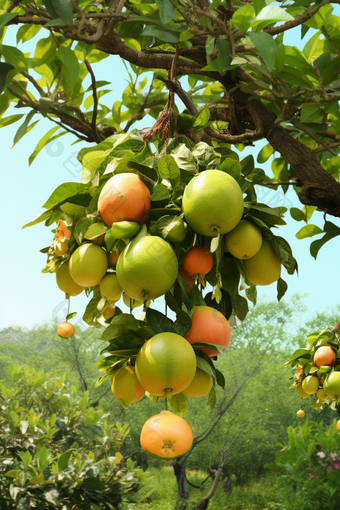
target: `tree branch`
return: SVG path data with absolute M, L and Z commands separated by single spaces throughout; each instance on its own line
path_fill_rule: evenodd
M 322 5 L 319 5 L 315 7 L 315 8 L 308 12 L 306 12 L 298 16 L 293 20 L 287 22 L 277 27 L 268 28 L 264 28 L 264 30 L 263 31 L 271 35 L 276 35 L 286 31 L 290 29 L 300 25 L 307 21 L 312 17 L 318 12 Z
M 98 104 L 98 100 L 96 84 L 96 79 L 94 73 L 90 64 L 86 58 L 84 62 L 90 74 L 92 83 L 92 90 L 94 103 L 93 110 L 91 125 L 95 141 L 98 143 L 100 142 L 99 136 L 98 135 L 96 122 L 97 118 Z

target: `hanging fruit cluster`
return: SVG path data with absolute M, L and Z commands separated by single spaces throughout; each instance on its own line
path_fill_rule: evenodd
M 339 350 L 340 344 L 339 325 L 335 328 L 329 328 L 309 334 L 307 338 L 307 347 L 295 350 L 290 359 L 284 366 L 289 366 L 296 367 L 291 388 L 295 388 L 297 393 L 302 401 L 312 396 L 311 407 L 317 410 L 322 410 L 328 407 L 336 411 L 340 414 L 340 407 L 338 403 L 340 396 L 340 354 Z M 305 413 L 302 409 L 298 411 L 298 417 L 304 417 Z
M 213 364 L 217 355 L 230 349 L 231 332 L 228 320 L 232 315 L 242 321 L 248 312 L 248 299 L 256 304 L 256 286 L 277 283 L 279 300 L 288 288 L 281 276 L 282 264 L 290 275 L 298 268 L 288 243 L 281 237 L 275 236 L 271 229 L 285 223 L 282 217 L 286 209 L 282 207 L 272 208 L 257 202 L 254 184 L 264 179 L 263 171 L 254 167 L 252 155 L 239 162 L 238 155 L 225 145 L 213 148 L 202 142 L 194 145 L 187 139 L 168 145 L 166 154 L 152 153 L 150 147 L 137 134 L 112 136 L 97 146 L 81 150 L 78 157 L 84 168 L 81 182 L 65 183 L 58 187 L 45 204 L 46 212 L 25 226 L 45 221 L 47 226 L 57 222 L 53 244 L 41 251 L 47 253 L 47 264 L 43 272 L 56 273 L 56 283 L 68 298 L 84 292 L 91 297 L 83 317 L 85 322 L 96 327 L 105 327 L 101 338 L 108 342 L 97 365 L 103 373 L 97 384 L 111 377 L 113 394 L 126 406 L 141 399 L 145 392 L 153 402 L 165 397 L 171 410 L 180 416 L 188 409 L 187 396 L 199 397 L 209 394 L 208 405 L 215 406 L 215 383 L 224 387 L 224 376 Z M 176 316 L 174 321 L 153 307 L 150 302 L 162 296 Z M 130 308 L 130 314 L 122 313 L 117 304 L 121 298 Z M 144 306 L 139 321 L 131 313 L 136 306 Z M 170 445 L 165 456 L 156 449 L 160 456 L 174 457 L 178 455 Z M 209 293 L 203 291 L 207 284 L 213 289 Z M 166 420 L 168 415 L 161 415 L 160 420 Z

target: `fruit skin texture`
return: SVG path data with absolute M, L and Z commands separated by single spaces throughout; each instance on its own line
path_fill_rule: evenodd
M 332 348 L 328 346 L 320 346 L 315 353 L 314 358 L 314 362 L 319 369 L 322 366 L 332 366 L 335 364 L 336 358 L 336 354 Z
M 179 266 L 179 274 L 182 279 L 183 280 L 188 282 L 188 291 L 190 292 L 193 287 L 194 283 L 194 280 L 192 276 L 187 274 L 183 269 L 182 266 Z
M 74 326 L 70 323 L 66 321 L 58 325 L 57 332 L 57 333 L 60 337 L 64 338 L 68 338 L 74 335 L 75 331 L 75 330 Z
M 142 399 L 145 393 L 145 389 L 141 386 L 137 379 L 135 372 L 135 367 L 129 366 L 124 366 L 117 371 L 113 377 L 112 383 L 111 387 L 113 395 L 120 401 L 126 410 L 130 404 L 137 402 Z
M 151 206 L 150 191 L 140 178 L 135 173 L 119 173 L 110 178 L 104 186 L 99 196 L 98 203 L 98 209 L 104 222 L 111 227 L 114 222 L 126 221 L 133 221 L 142 224 L 148 217 Z
M 239 259 L 247 259 L 254 256 L 260 249 L 262 245 L 262 234 L 260 229 L 254 224 L 246 220 L 241 220 L 235 228 L 230 232 L 226 234 L 224 238 L 225 246 L 233 256 Z
M 188 250 L 184 257 L 182 264 L 183 269 L 188 275 L 192 276 L 200 274 L 206 274 L 210 272 L 213 266 L 214 260 L 212 255 L 210 251 L 203 247 L 198 246 L 194 246 Z
M 173 227 L 169 232 L 165 238 L 167 241 L 172 242 L 182 242 L 185 240 L 186 234 L 186 227 L 182 219 L 180 217 L 175 223 Z
M 119 300 L 121 296 L 122 290 L 118 282 L 117 275 L 114 273 L 107 273 L 101 281 L 100 284 L 100 291 L 101 295 L 105 297 L 109 302 L 115 302 Z
M 154 299 L 161 296 L 171 289 L 175 282 L 178 272 L 178 261 L 175 253 L 169 244 L 158 236 L 141 236 L 137 235 L 124 249 L 117 260 L 116 270 L 119 284 L 122 288 L 131 298 L 144 301 Z
M 314 376 L 308 375 L 302 382 L 302 387 L 303 391 L 309 395 L 316 394 L 319 387 L 319 382 L 318 378 Z
M 141 433 L 140 438 L 141 445 L 144 451 L 149 455 L 165 459 L 172 459 L 181 456 L 189 450 L 193 441 L 193 436 L 191 428 L 184 419 L 168 411 L 161 411 L 161 413 L 150 418 L 144 423 Z
M 281 263 L 279 258 L 276 254 L 270 243 L 266 240 L 263 240 L 261 248 L 256 255 L 243 261 L 245 273 L 249 281 L 255 285 L 263 285 L 261 286 L 269 285 L 279 279 L 281 274 Z
M 317 390 L 317 395 L 318 399 L 322 400 L 320 401 L 325 401 L 327 399 L 327 395 L 323 388 L 321 388 Z
M 340 431 L 340 420 L 338 420 L 336 426 L 339 431 Z
M 298 396 L 302 398 L 303 399 L 308 398 L 310 395 L 303 390 L 301 382 L 296 388 L 296 389 Z
M 69 266 L 70 275 L 77 284 L 86 287 L 91 287 L 99 284 L 106 273 L 108 266 L 107 254 L 100 246 L 90 243 L 85 243 L 78 247 L 70 257 Z
M 195 376 L 196 370 L 196 356 L 194 350 L 188 342 L 182 337 L 174 333 L 166 332 L 162 332 L 149 339 L 142 347 L 138 353 L 135 365 L 137 379 L 142 386 L 150 393 L 157 396 L 164 396 L 168 394 L 174 395 L 181 392 L 190 385 Z
M 192 325 L 190 330 L 184 337 L 192 344 L 196 342 L 201 342 L 210 343 L 227 347 L 229 346 L 231 339 L 231 329 L 227 320 L 219 311 L 207 306 L 196 306 L 192 315 Z M 209 349 L 201 346 L 198 350 L 199 350 L 211 357 L 217 356 L 221 353 L 214 349 Z
M 297 410 L 297 415 L 300 419 L 301 418 L 305 417 L 305 412 L 303 410 L 299 410 L 298 412 Z
M 109 267 L 115 268 L 119 257 L 119 253 L 117 252 L 110 252 L 108 256 L 108 263 Z
M 182 208 L 187 222 L 194 231 L 209 237 L 216 237 L 218 232 L 222 235 L 232 230 L 242 218 L 244 207 L 243 197 L 241 189 L 235 179 L 223 171 L 217 170 L 205 170 L 191 180 L 186 187 L 183 195 Z
M 196 372 L 194 379 L 190 385 L 184 390 L 183 389 L 183 394 L 190 397 L 201 397 L 207 395 L 211 389 L 213 382 L 211 375 L 197 367 Z
M 119 222 L 113 223 L 112 227 L 111 228 L 111 233 L 114 238 L 119 239 L 130 239 L 136 236 L 140 230 L 140 226 L 139 223 L 131 221 L 121 221 Z
M 69 268 L 69 264 L 70 263 L 66 262 L 59 267 L 56 273 L 56 282 L 59 288 L 64 292 L 65 292 L 66 296 L 76 296 L 80 294 L 85 288 L 76 283 L 72 278 L 70 274 Z
M 329 397 L 334 400 L 338 400 L 340 397 L 340 372 L 333 372 L 325 379 L 324 383 L 323 388 L 328 397 Z

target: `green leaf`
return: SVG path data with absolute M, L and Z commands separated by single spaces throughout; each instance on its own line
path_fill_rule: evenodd
M 279 279 L 277 282 L 277 299 L 279 302 L 286 292 L 288 288 L 288 286 L 286 282 L 281 278 L 279 278 Z
M 32 226 L 47 220 L 51 217 L 53 211 L 49 210 L 47 211 L 46 211 L 41 214 L 27 223 L 21 228 L 23 229 Z
M 215 407 L 216 403 L 216 392 L 214 387 L 212 387 L 209 393 L 208 398 L 207 404 L 210 409 L 212 409 Z
M 80 182 L 65 182 L 60 185 L 56 188 L 48 199 L 43 206 L 45 209 L 49 209 L 59 204 L 65 200 L 79 193 L 83 192 L 87 189 L 87 185 Z
M 313 241 L 310 246 L 310 252 L 312 256 L 316 259 L 318 253 L 321 247 L 327 242 L 339 234 L 331 234 L 327 233 L 320 239 Z
M 77 312 L 75 312 L 67 314 L 66 318 L 66 322 L 67 321 L 71 319 L 77 315 Z
M 1 51 L 6 61 L 6 63 L 8 63 L 12 65 L 20 71 L 27 71 L 27 60 L 22 52 L 18 49 L 14 47 L 2 45 L 1 47 Z
M 67 26 L 73 26 L 73 16 L 72 5 L 71 0 L 42 0 L 52 18 L 56 19 L 60 18 Z
M 151 197 L 151 201 L 157 202 L 156 201 L 168 200 L 170 196 L 170 192 L 168 187 L 161 183 L 156 185 L 153 189 L 153 191 Z
M 70 451 L 66 451 L 59 456 L 58 461 L 58 469 L 61 471 L 65 469 L 68 465 L 72 452 Z
M 105 491 L 106 487 L 106 486 L 99 478 L 95 477 L 85 477 L 83 480 L 83 486 L 87 489 L 95 491 Z
M 305 216 L 304 212 L 297 208 L 290 208 L 290 214 L 292 218 L 296 221 L 300 221 L 305 220 Z
M 14 137 L 12 149 L 15 146 L 26 133 L 27 131 L 28 125 L 30 121 L 36 112 L 34 111 L 36 110 L 32 110 L 32 111 L 28 113 L 24 121 L 20 127 L 18 129 Z
M 175 395 L 170 395 L 167 397 L 167 401 L 170 409 L 172 412 L 179 416 L 181 416 L 186 413 L 189 409 L 188 401 L 186 396 L 182 393 L 179 393 Z
M 84 410 L 86 407 L 88 402 L 88 398 L 86 396 L 84 397 L 79 401 L 78 405 L 78 409 L 80 410 Z
M 0 94 L 2 93 L 5 87 L 6 83 L 7 74 L 15 68 L 12 64 L 1 62 L 0 63 Z
M 25 452 L 18 452 L 20 456 L 25 468 L 27 468 L 31 462 L 32 461 L 32 457 L 29 451 L 28 450 Z
M 57 54 L 63 65 L 62 66 L 63 76 L 62 85 L 67 94 L 71 96 L 74 88 L 78 80 L 79 76 L 80 68 L 78 60 L 73 51 L 69 48 L 59 46 Z
M 55 58 L 56 50 L 57 48 L 56 43 L 52 36 L 45 38 L 38 40 L 38 41 L 35 47 L 35 51 L 32 63 L 33 67 L 37 67 L 49 62 Z
M 52 104 L 51 99 L 47 97 L 40 97 L 39 102 L 41 115 L 42 114 L 45 118 L 49 112 L 51 104 Z
M 268 143 L 263 147 L 262 148 L 258 154 L 257 158 L 257 162 L 261 164 L 266 162 L 269 158 L 274 152 L 274 150 L 272 146 Z
M 21 41 L 25 42 L 33 38 L 39 32 L 42 27 L 41 26 L 28 24 L 29 25 L 22 25 L 18 30 L 16 36 L 17 43 L 18 45 Z
M 304 123 L 323 123 L 324 113 L 317 104 L 311 103 L 303 103 L 301 107 L 301 122 Z
M 66 131 L 62 132 L 57 135 L 53 136 L 52 135 L 57 132 L 60 128 L 61 127 L 57 126 L 55 127 L 54 127 L 45 134 L 40 140 L 35 148 L 33 152 L 29 157 L 29 165 L 31 165 L 37 156 L 44 147 L 56 139 L 68 133 Z
M 215 36 L 209 35 L 208 34 L 207 40 L 205 46 L 206 54 L 209 55 L 213 53 L 215 45 Z
M 260 55 L 265 62 L 268 68 L 271 70 L 275 68 L 276 57 L 277 53 L 277 46 L 273 37 L 265 32 L 251 32 L 249 35 L 251 42 L 256 46 L 259 51 Z
M 308 224 L 301 228 L 295 235 L 297 239 L 302 239 L 323 233 L 323 230 L 321 229 L 317 226 L 312 224 Z
M 310 358 L 310 349 L 309 349 L 302 348 L 298 349 L 291 355 L 290 360 L 291 361 L 298 359 L 302 357 L 308 359 Z
M 148 324 L 155 334 L 163 332 L 171 332 L 173 329 L 173 324 L 171 320 L 159 311 L 149 308 L 148 308 L 146 312 L 146 320 Z
M 213 363 L 211 359 L 204 353 L 200 351 L 196 350 L 195 352 L 196 356 L 196 362 L 198 367 L 205 372 L 206 372 L 216 379 L 217 378 L 215 368 Z
M 180 37 L 181 31 L 177 31 L 167 28 L 155 25 L 151 25 L 146 27 L 143 31 L 142 36 L 153 36 L 161 41 L 176 44 L 180 42 Z
M 199 113 L 195 119 L 193 125 L 193 127 L 206 127 L 210 117 L 210 110 L 206 107 L 204 107 Z
M 37 452 L 35 455 L 35 456 L 38 460 L 38 465 L 40 469 L 42 469 L 46 463 L 48 458 L 50 454 L 49 450 L 43 445 Z
M 102 340 L 110 341 L 111 340 L 122 336 L 121 330 L 124 329 L 129 333 L 129 330 L 137 331 L 139 327 L 139 323 L 132 314 L 121 314 L 118 316 L 114 316 L 110 324 L 104 331 L 101 337 Z
M 216 381 L 219 386 L 223 388 L 221 389 L 225 389 L 225 378 L 223 374 L 220 370 L 216 369 L 215 368 L 216 376 Z
M 160 17 L 161 20 L 163 24 L 166 24 L 170 22 L 175 17 L 176 13 L 175 7 L 172 4 L 169 0 L 155 0 L 155 2 L 159 11 Z
M 235 11 L 232 18 L 232 22 L 240 29 L 243 34 L 246 34 L 250 26 L 252 21 L 255 17 L 255 10 L 253 6 L 251 5 L 245 5 Z
M 273 23 L 280 22 L 284 22 L 294 20 L 294 17 L 292 16 L 283 9 L 279 7 L 275 6 L 267 6 L 263 8 L 251 22 L 251 27 L 260 30 L 269 25 Z
M 230 42 L 225 39 L 220 39 L 219 42 L 218 47 L 217 64 L 219 73 L 223 76 L 226 74 L 227 70 L 233 69 L 233 68 L 237 66 L 231 66 L 230 64 L 232 59 L 231 54 L 232 52 Z
M 175 188 L 179 184 L 180 180 L 180 170 L 173 156 L 167 154 L 163 154 L 160 159 L 158 169 L 160 176 L 164 179 L 170 182 L 172 187 Z
M 13 12 L 11 13 L 7 13 L 0 15 L 0 31 L 6 24 L 6 23 L 17 16 L 18 16 L 18 14 L 17 12 Z

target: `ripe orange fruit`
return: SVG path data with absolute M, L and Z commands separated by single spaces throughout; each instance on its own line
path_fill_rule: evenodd
M 168 459 L 172 459 L 180 456 L 187 452 L 191 447 L 193 440 L 193 434 L 191 429 L 187 422 L 182 418 L 168 411 L 161 411 L 161 413 L 148 419 L 143 426 L 140 437 L 141 446 L 145 452 L 151 456 Z
M 244 271 L 249 281 L 255 285 L 269 285 L 280 278 L 281 270 L 281 264 L 280 259 L 276 254 L 270 243 L 267 240 L 263 240 L 260 250 L 252 257 L 243 261 Z
M 262 234 L 260 229 L 253 223 L 246 220 L 241 220 L 233 230 L 225 235 L 224 239 L 225 245 L 229 252 L 235 257 L 239 259 L 247 259 L 254 256 L 260 249 L 262 245 Z
M 129 366 L 124 366 L 117 371 L 113 377 L 111 389 L 114 396 L 119 399 L 125 409 L 132 403 L 137 402 L 142 399 L 145 393 L 145 389 L 140 385 L 137 379 L 135 372 L 135 367 Z
M 65 293 L 67 298 L 70 296 L 76 296 L 80 294 L 84 289 L 84 287 L 77 284 L 72 278 L 70 274 L 69 267 L 69 263 L 67 262 L 61 265 L 58 269 L 56 273 L 56 282 L 59 288 Z
M 316 394 L 319 387 L 319 381 L 317 377 L 310 375 L 308 375 L 302 382 L 302 387 L 303 391 L 309 395 Z
M 301 418 L 305 417 L 305 413 L 301 408 L 298 412 L 297 410 L 297 415 L 300 419 Z
M 217 310 L 211 307 L 205 306 L 196 306 L 191 318 L 192 322 L 191 330 L 184 336 L 191 344 L 198 342 L 213 343 L 211 344 L 220 345 L 224 347 L 228 347 L 231 340 L 231 328 L 226 318 Z M 221 353 L 214 349 L 209 349 L 204 347 L 200 347 L 199 350 L 211 357 L 217 356 Z
M 201 397 L 206 395 L 210 392 L 213 382 L 211 375 L 197 367 L 195 376 L 192 382 L 182 393 L 187 396 L 192 397 Z
M 207 274 L 212 269 L 214 261 L 213 257 L 210 251 L 203 247 L 198 246 L 194 246 L 188 250 L 184 257 L 182 264 L 183 269 L 187 274 L 192 276 L 200 274 Z
M 108 259 L 109 267 L 115 268 L 118 260 L 119 254 L 118 252 L 111 252 L 110 254 L 109 252 Z
M 219 233 L 222 235 L 232 230 L 242 218 L 244 207 L 243 197 L 241 189 L 236 180 L 228 174 L 219 170 L 205 170 L 200 173 L 189 182 L 184 191 L 182 203 L 182 207 L 186 221 L 193 230 L 208 237 L 216 237 Z
M 99 284 L 105 275 L 108 267 L 107 253 L 99 246 L 92 243 L 85 243 L 78 247 L 72 254 L 69 261 L 69 269 L 72 279 L 79 285 L 83 287 L 92 287 Z
M 58 225 L 57 230 L 58 230 L 57 237 L 59 240 L 64 241 L 72 236 L 70 230 L 68 230 L 66 223 L 62 220 L 61 219 L 58 221 Z
M 332 366 L 335 364 L 336 358 L 336 354 L 334 350 L 329 346 L 320 346 L 316 351 L 314 357 L 314 363 L 315 363 L 317 367 L 326 366 Z
M 119 173 L 110 178 L 104 186 L 99 196 L 98 205 L 98 209 L 102 218 L 108 226 L 112 226 L 113 223 L 126 220 L 130 221 L 134 221 L 140 224 L 144 222 L 148 217 L 151 206 L 150 191 L 140 178 L 135 173 Z
M 137 356 L 135 366 L 137 379 L 146 391 L 157 396 L 165 396 L 168 394 L 174 395 L 181 392 L 190 385 L 194 378 L 196 371 L 196 356 L 194 350 L 188 342 L 182 337 L 174 333 L 166 332 L 157 334 L 148 340 L 141 348 Z
M 70 323 L 66 321 L 58 325 L 57 332 L 57 333 L 60 337 L 67 338 L 68 338 L 74 335 L 75 331 L 75 330 L 74 326 Z
M 194 280 L 192 276 L 187 274 L 183 269 L 182 266 L 179 266 L 179 274 L 180 276 L 183 280 L 188 282 L 188 291 L 190 292 L 194 284 Z
M 339 431 L 340 431 L 340 420 L 338 420 L 336 426 Z
M 103 316 L 105 320 L 106 320 L 112 317 L 115 313 L 115 306 L 109 305 L 108 305 L 103 312 Z

